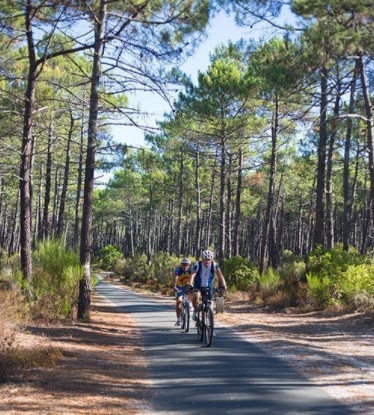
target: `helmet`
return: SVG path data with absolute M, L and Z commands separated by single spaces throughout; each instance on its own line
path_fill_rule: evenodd
M 212 260 L 214 255 L 213 252 L 212 252 L 208 250 L 204 250 L 202 253 L 202 257 L 203 259 L 207 259 Z
M 191 263 L 191 261 L 187 258 L 185 258 L 181 260 L 181 264 L 184 265 L 190 265 Z

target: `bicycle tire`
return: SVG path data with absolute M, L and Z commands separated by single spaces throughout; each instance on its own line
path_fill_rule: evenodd
M 213 309 L 211 305 L 207 305 L 206 307 L 205 314 L 205 342 L 207 347 L 211 347 L 213 339 L 214 335 L 214 316 Z
M 187 302 L 184 308 L 184 327 L 183 327 L 186 333 L 189 331 L 190 321 L 190 307 L 188 302 Z
M 202 342 L 204 336 L 203 319 L 202 312 L 199 310 L 197 313 L 196 327 L 197 329 L 197 340 L 201 342 Z
M 182 330 L 185 329 L 186 321 L 186 311 L 184 305 L 182 305 L 181 316 L 180 315 L 181 319 L 181 328 Z

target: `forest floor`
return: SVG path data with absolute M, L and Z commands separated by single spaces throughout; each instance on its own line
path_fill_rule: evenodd
M 65 326 L 60 324 L 31 326 L 24 332 L 19 334 L 17 341 L 22 347 L 51 346 L 59 348 L 63 354 L 54 367 L 22 370 L 0 385 L 0 412 L 12 415 L 21 413 L 26 415 L 35 414 L 45 415 L 54 414 L 116 414 L 143 415 L 148 413 L 151 396 L 151 383 L 141 339 L 136 323 L 130 315 L 124 313 L 94 294 L 92 298 L 91 322 Z M 280 312 L 257 307 L 245 300 L 226 301 L 224 313 L 216 315 L 220 324 L 227 326 L 270 354 L 286 361 L 313 382 L 321 386 L 331 395 L 350 406 L 357 414 L 374 415 L 374 315 L 360 312 L 352 313 L 316 313 L 300 314 L 291 309 Z M 150 294 L 153 299 L 165 300 L 165 296 Z M 174 318 L 169 324 L 174 328 Z M 172 305 L 174 299 L 169 297 Z

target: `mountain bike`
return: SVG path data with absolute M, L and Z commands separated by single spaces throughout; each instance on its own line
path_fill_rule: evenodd
M 189 300 L 188 293 L 188 289 L 184 289 L 183 292 L 182 300 L 181 319 L 181 329 L 187 332 L 189 331 L 190 323 L 190 314 L 191 304 Z
M 200 298 L 200 302 L 197 308 L 197 316 L 196 320 L 197 336 L 198 341 L 202 342 L 204 340 L 207 347 L 211 347 L 214 335 L 214 314 L 212 305 L 212 301 L 210 298 L 210 288 L 201 288 L 198 290 L 201 294 Z M 221 292 L 221 289 L 217 288 L 219 289 L 214 289 L 214 292 Z

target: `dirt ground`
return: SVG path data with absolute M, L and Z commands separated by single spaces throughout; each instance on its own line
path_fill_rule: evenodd
M 148 411 L 151 394 L 150 380 L 141 340 L 136 324 L 131 316 L 123 313 L 94 295 L 92 301 L 91 323 L 68 326 L 54 325 L 29 328 L 19 339 L 25 347 L 32 347 L 36 344 L 52 345 L 62 349 L 63 354 L 56 367 L 22 370 L 6 383 L 0 384 L 0 413 L 12 414 L 70 414 L 118 414 L 141 415 Z M 339 400 L 350 405 L 357 414 L 374 415 L 374 359 L 373 352 L 374 330 L 374 316 L 358 312 L 349 314 L 324 314 L 320 313 L 298 314 L 288 309 L 286 313 L 257 308 L 245 301 L 226 302 L 224 314 L 216 314 L 220 324 L 229 326 L 250 341 L 274 355 L 289 362 L 293 367 L 324 388 Z M 173 318 L 171 328 L 175 329 Z

